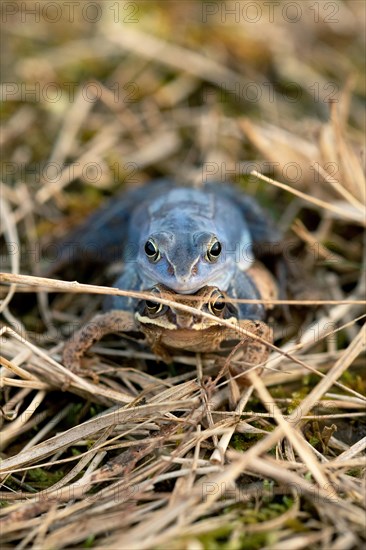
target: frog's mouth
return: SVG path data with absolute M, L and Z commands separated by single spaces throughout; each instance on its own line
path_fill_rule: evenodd
M 174 280 L 169 281 L 169 288 L 180 294 L 189 294 L 197 292 L 204 286 L 212 286 L 220 288 L 220 290 L 225 291 L 227 290 L 232 279 L 232 273 L 228 268 L 218 273 L 213 273 L 211 277 L 205 277 L 202 279 L 199 277 L 193 277 L 189 275 L 182 277 L 174 277 Z
M 152 318 L 147 315 L 143 315 L 138 312 L 135 315 L 136 320 L 143 325 L 149 325 L 152 327 L 158 327 L 162 328 L 166 330 L 180 332 L 189 334 L 190 331 L 194 331 L 199 332 L 216 327 L 220 326 L 219 321 L 211 320 L 206 318 L 195 322 L 188 326 L 181 326 L 168 320 L 166 317 L 158 317 Z M 227 319 L 225 320 L 234 324 L 237 323 L 237 319 L 234 315 L 233 317 Z
M 148 315 L 141 314 L 138 312 L 136 312 L 135 315 L 136 320 L 143 325 L 150 325 L 154 327 L 158 327 L 163 328 L 167 330 L 177 330 L 177 325 L 165 318 L 161 317 L 161 318 L 157 317 L 153 318 L 148 316 Z
M 223 327 L 220 323 L 220 319 L 217 320 L 217 321 L 206 318 L 200 321 L 198 320 L 189 327 L 189 330 L 199 331 L 203 331 L 207 329 L 209 329 L 213 327 L 221 327 L 221 329 L 227 329 L 227 327 Z M 231 323 L 235 326 L 238 322 L 238 318 L 234 316 L 226 319 L 224 320 Z M 181 329 L 184 330 L 184 328 Z

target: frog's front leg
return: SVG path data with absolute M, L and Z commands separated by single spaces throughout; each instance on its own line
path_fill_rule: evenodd
M 74 372 L 80 371 L 80 363 L 81 359 L 87 350 L 92 346 L 94 342 L 99 341 L 104 335 L 116 332 L 121 333 L 134 331 L 138 330 L 133 313 L 129 311 L 117 310 L 113 310 L 106 313 L 96 315 L 84 326 L 73 335 L 64 346 L 62 357 L 64 365 Z
M 125 264 L 123 272 L 114 283 L 114 287 L 124 290 L 131 291 L 141 291 L 145 290 L 143 282 L 139 274 L 135 261 L 130 261 Z M 103 311 L 116 310 L 135 312 L 138 304 L 138 299 L 133 297 L 113 295 L 108 295 L 103 302 Z
M 245 335 L 241 340 L 237 347 L 237 353 L 235 352 L 229 367 L 231 375 L 235 377 L 240 387 L 251 385 L 246 375 L 246 371 L 264 363 L 268 358 L 271 349 L 265 343 Z M 248 320 L 242 320 L 237 323 L 239 327 L 257 336 L 266 342 L 273 344 L 273 331 L 271 327 L 262 321 Z M 263 366 L 255 370 L 259 375 L 263 370 Z M 237 332 L 237 337 L 241 336 Z
M 162 329 L 158 326 L 150 326 L 145 324 L 141 326 L 141 330 L 145 337 L 148 345 L 158 360 L 162 360 L 164 363 L 168 364 L 172 363 L 172 356 L 169 349 L 163 342 L 164 337 Z
M 105 313 L 97 315 L 88 323 L 77 332 L 73 336 L 65 345 L 63 352 L 63 359 L 64 363 L 70 370 L 75 371 L 80 370 L 80 360 L 87 350 L 91 347 L 93 343 L 100 340 L 104 335 L 115 332 L 120 333 L 140 330 L 135 321 L 135 315 L 138 299 L 129 297 L 111 295 L 106 298 L 103 305 Z M 135 268 L 135 264 L 132 262 L 127 264 L 124 271 L 116 282 L 114 286 L 126 290 L 143 290 L 142 286 L 142 282 Z

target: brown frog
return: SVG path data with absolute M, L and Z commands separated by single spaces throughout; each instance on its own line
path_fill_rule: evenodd
M 192 295 L 177 294 L 163 285 L 156 285 L 151 290 L 151 300 L 140 300 L 134 312 L 122 310 L 113 310 L 96 316 L 80 330 L 73 337 L 64 347 L 63 358 L 65 365 L 74 371 L 79 370 L 81 358 L 94 342 L 99 340 L 108 333 L 117 332 L 121 333 L 140 332 L 144 335 L 145 341 L 156 355 L 165 362 L 171 362 L 171 353 L 183 350 L 193 352 L 209 353 L 230 351 L 236 343 L 241 342 L 240 355 L 243 359 L 239 367 L 237 362 L 230 369 L 233 375 L 241 375 L 241 382 L 245 384 L 244 372 L 247 368 L 262 363 L 267 359 L 269 350 L 265 343 L 241 334 L 236 328 L 244 329 L 263 340 L 271 343 L 273 338 L 272 329 L 260 319 L 244 319 L 240 317 L 248 310 L 242 305 L 238 307 L 231 301 L 226 294 L 216 287 L 206 286 Z M 258 261 L 248 271 L 248 275 L 255 284 L 261 299 L 270 300 L 276 297 L 276 285 L 271 275 Z M 231 323 L 232 328 L 219 323 L 223 320 Z M 169 305 L 161 303 L 160 299 L 171 300 Z

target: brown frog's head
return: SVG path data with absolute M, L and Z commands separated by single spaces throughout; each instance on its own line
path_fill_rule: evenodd
M 201 331 L 214 326 L 221 326 L 212 319 L 200 316 L 200 312 L 210 314 L 214 316 L 218 319 L 222 319 L 234 322 L 238 322 L 238 312 L 234 305 L 230 302 L 226 294 L 216 287 L 208 286 L 204 287 L 195 293 L 189 296 L 175 293 L 163 285 L 157 285 L 150 290 L 152 295 L 151 300 L 145 300 L 140 302 L 136 313 L 136 320 L 144 326 L 149 325 L 169 330 L 182 330 L 187 329 L 197 331 Z M 158 298 L 164 298 L 176 303 L 195 308 L 198 312 L 190 312 L 182 310 L 174 304 L 168 306 L 160 303 L 154 300 L 155 295 Z
M 238 323 L 238 312 L 234 305 L 228 300 L 227 296 L 216 287 L 208 286 L 204 287 L 192 295 L 177 294 L 163 285 L 157 285 L 151 289 L 152 296 L 151 300 L 145 300 L 140 302 L 136 312 L 135 317 L 141 331 L 145 336 L 152 350 L 167 362 L 170 353 L 166 350 L 184 350 L 194 352 L 211 352 L 219 350 L 222 343 L 226 341 L 232 331 L 227 327 L 220 325 L 219 320 L 224 319 L 234 323 Z M 171 300 L 175 302 L 168 306 L 154 300 L 154 296 Z M 197 311 L 182 311 L 177 304 L 193 307 Z M 201 316 L 199 312 L 211 314 L 215 318 L 208 318 Z

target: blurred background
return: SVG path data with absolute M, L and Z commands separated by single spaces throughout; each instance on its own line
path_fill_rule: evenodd
M 222 2 L 178 1 L 26 2 L 4 1 L 1 6 L 2 22 L 2 172 L 7 199 L 16 207 L 16 220 L 22 221 L 33 212 L 38 237 L 47 239 L 50 230 L 62 234 L 65 224 L 74 223 L 108 195 L 123 187 L 136 185 L 156 176 L 166 175 L 199 185 L 210 179 L 238 180 L 255 193 L 259 185 L 259 179 L 248 176 L 253 169 L 311 193 L 330 195 L 335 192 L 326 182 L 326 175 L 341 180 L 359 200 L 362 192 L 353 181 L 356 177 L 343 168 L 337 131 L 345 132 L 356 161 L 362 159 L 365 115 L 364 41 L 365 3 L 361 1 L 271 2 L 251 1 Z M 278 197 L 280 212 L 288 200 L 265 184 L 264 202 L 273 205 L 273 196 Z M 331 123 L 331 105 L 336 107 L 336 124 Z

